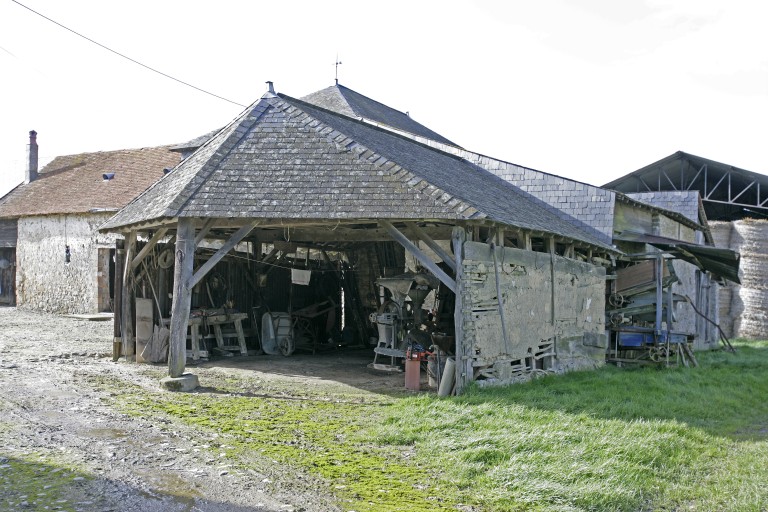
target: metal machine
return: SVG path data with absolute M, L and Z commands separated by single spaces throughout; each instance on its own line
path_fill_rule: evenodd
M 374 349 L 375 353 L 373 367 L 378 369 L 389 370 L 398 368 L 395 364 L 397 359 L 406 358 L 406 348 L 409 343 L 423 341 L 428 345 L 429 334 L 420 329 L 427 322 L 422 307 L 429 293 L 439 287 L 439 280 L 430 274 L 420 273 L 407 273 L 399 276 L 377 279 L 376 284 L 387 290 L 390 296 L 388 300 L 384 300 L 376 313 L 370 314 L 370 321 L 378 326 L 378 340 L 377 345 Z M 379 356 L 385 356 L 390 358 L 390 365 L 381 364 L 377 361 Z

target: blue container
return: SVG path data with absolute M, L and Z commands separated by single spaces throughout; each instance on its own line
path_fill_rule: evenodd
M 643 333 L 633 332 L 620 332 L 617 334 L 618 338 L 618 342 L 619 346 L 628 347 L 640 347 L 647 342 L 647 334 Z

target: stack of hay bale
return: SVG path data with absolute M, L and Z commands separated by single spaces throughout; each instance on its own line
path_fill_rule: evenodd
M 744 219 L 732 222 L 709 222 L 711 227 L 716 246 L 730 249 L 741 253 L 740 272 L 741 286 L 731 283 L 721 288 L 718 296 L 720 325 L 727 336 L 735 338 L 758 339 L 768 339 L 768 220 Z

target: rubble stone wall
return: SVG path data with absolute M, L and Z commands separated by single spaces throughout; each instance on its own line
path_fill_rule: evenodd
M 85 215 L 60 215 L 25 217 L 18 220 L 17 272 L 16 277 L 17 305 L 21 308 L 64 314 L 78 314 L 97 313 L 99 308 L 98 295 L 98 248 L 114 248 L 116 236 L 97 233 L 98 228 L 109 218 L 111 214 L 89 214 Z M 68 244 L 70 248 L 70 263 L 65 263 L 65 248 Z

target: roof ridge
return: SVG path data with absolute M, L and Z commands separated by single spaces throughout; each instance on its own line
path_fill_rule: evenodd
M 218 134 L 226 130 L 235 124 L 243 117 L 257 104 L 263 100 L 259 99 L 244 110 L 224 127 L 215 135 L 209 139 L 187 158 L 182 160 L 173 167 L 172 172 L 162 177 L 156 181 L 141 193 L 134 197 L 123 209 L 129 207 L 162 183 L 166 181 L 166 177 L 171 176 L 185 164 L 192 161 L 193 156 L 209 145 Z M 197 173 L 190 176 L 188 181 L 177 194 L 174 199 L 178 197 L 187 190 L 189 183 L 193 181 Z M 119 211 L 104 223 L 100 229 L 110 224 L 114 218 L 118 216 L 120 212 Z M 174 217 L 177 215 L 169 215 L 171 203 L 164 208 L 165 217 Z M 186 204 L 192 194 L 188 195 L 183 204 Z M 176 208 L 177 212 L 180 208 Z
M 295 117 L 299 117 L 288 110 L 292 107 L 308 117 L 298 121 L 313 128 L 317 133 L 323 136 L 331 143 L 348 151 L 356 153 L 358 158 L 369 162 L 381 168 L 397 179 L 408 188 L 423 194 L 425 189 L 432 189 L 427 195 L 440 204 L 451 209 L 459 216 L 467 220 L 490 217 L 490 215 L 479 210 L 464 199 L 433 184 L 426 179 L 361 143 L 319 120 L 290 101 L 295 99 L 281 94 L 280 99 L 288 108 L 282 109 Z M 354 122 L 361 123 L 368 128 L 376 129 L 388 134 L 400 137 L 412 143 L 416 143 L 430 150 L 439 152 L 456 159 L 463 160 L 459 157 L 442 151 L 401 135 L 360 121 L 352 118 Z M 296 100 L 307 105 L 327 112 L 336 116 L 340 114 Z M 470 162 L 464 161 L 471 165 L 477 165 Z M 274 107 L 280 108 L 279 104 Z
M 346 90 L 359 95 L 365 98 L 370 101 L 382 106 L 395 111 L 401 114 L 411 116 L 405 112 L 399 110 L 372 98 L 368 96 L 341 84 L 336 84 L 335 87 Z M 342 95 L 346 103 L 349 104 L 347 98 Z M 350 106 L 351 110 L 355 111 L 355 109 Z M 365 116 L 360 115 L 361 118 Z M 418 121 L 414 121 L 418 123 Z
M 47 164 L 43 168 L 43 169 L 59 158 L 69 158 L 87 155 L 109 154 L 125 152 L 133 152 L 145 150 L 150 150 L 169 149 L 174 144 L 166 144 L 168 145 L 148 146 L 132 148 L 126 148 L 111 150 L 88 151 L 63 155 L 57 155 Z
M 422 147 L 460 161 L 464 161 L 482 169 L 481 167 L 458 155 L 449 151 L 444 150 L 439 147 L 428 144 L 403 134 L 401 130 L 394 131 L 389 129 L 383 128 L 377 124 L 373 124 L 357 118 L 351 118 L 340 113 L 290 96 L 282 93 L 278 93 L 279 97 L 290 102 L 295 102 L 324 112 L 334 116 L 339 116 L 343 117 L 370 129 L 376 130 L 382 133 L 395 136 L 410 143 L 416 144 Z M 457 149 L 463 149 L 456 146 L 450 146 Z M 447 144 L 439 143 L 441 145 L 447 146 Z
M 343 101 L 346 106 L 355 116 L 362 117 L 359 113 L 350 103 L 347 97 L 342 93 L 341 88 L 348 89 L 346 90 L 351 90 L 337 83 L 330 87 L 336 89 L 340 97 Z
M 231 132 L 218 144 L 217 150 L 227 146 L 225 152 L 216 151 L 192 177 L 176 197 L 186 194 L 184 201 L 176 207 L 177 213 L 189 202 L 193 195 L 203 187 L 215 171 L 218 165 L 236 146 L 248 133 L 249 129 L 257 122 L 268 108 L 264 105 L 271 105 L 266 97 L 262 97 L 245 110 L 227 126 L 202 145 L 195 153 L 210 144 L 220 134 L 233 127 Z M 251 115 L 258 110 L 256 117 Z M 190 188 L 189 184 L 198 183 Z M 249 128 L 241 129 L 247 124 Z

